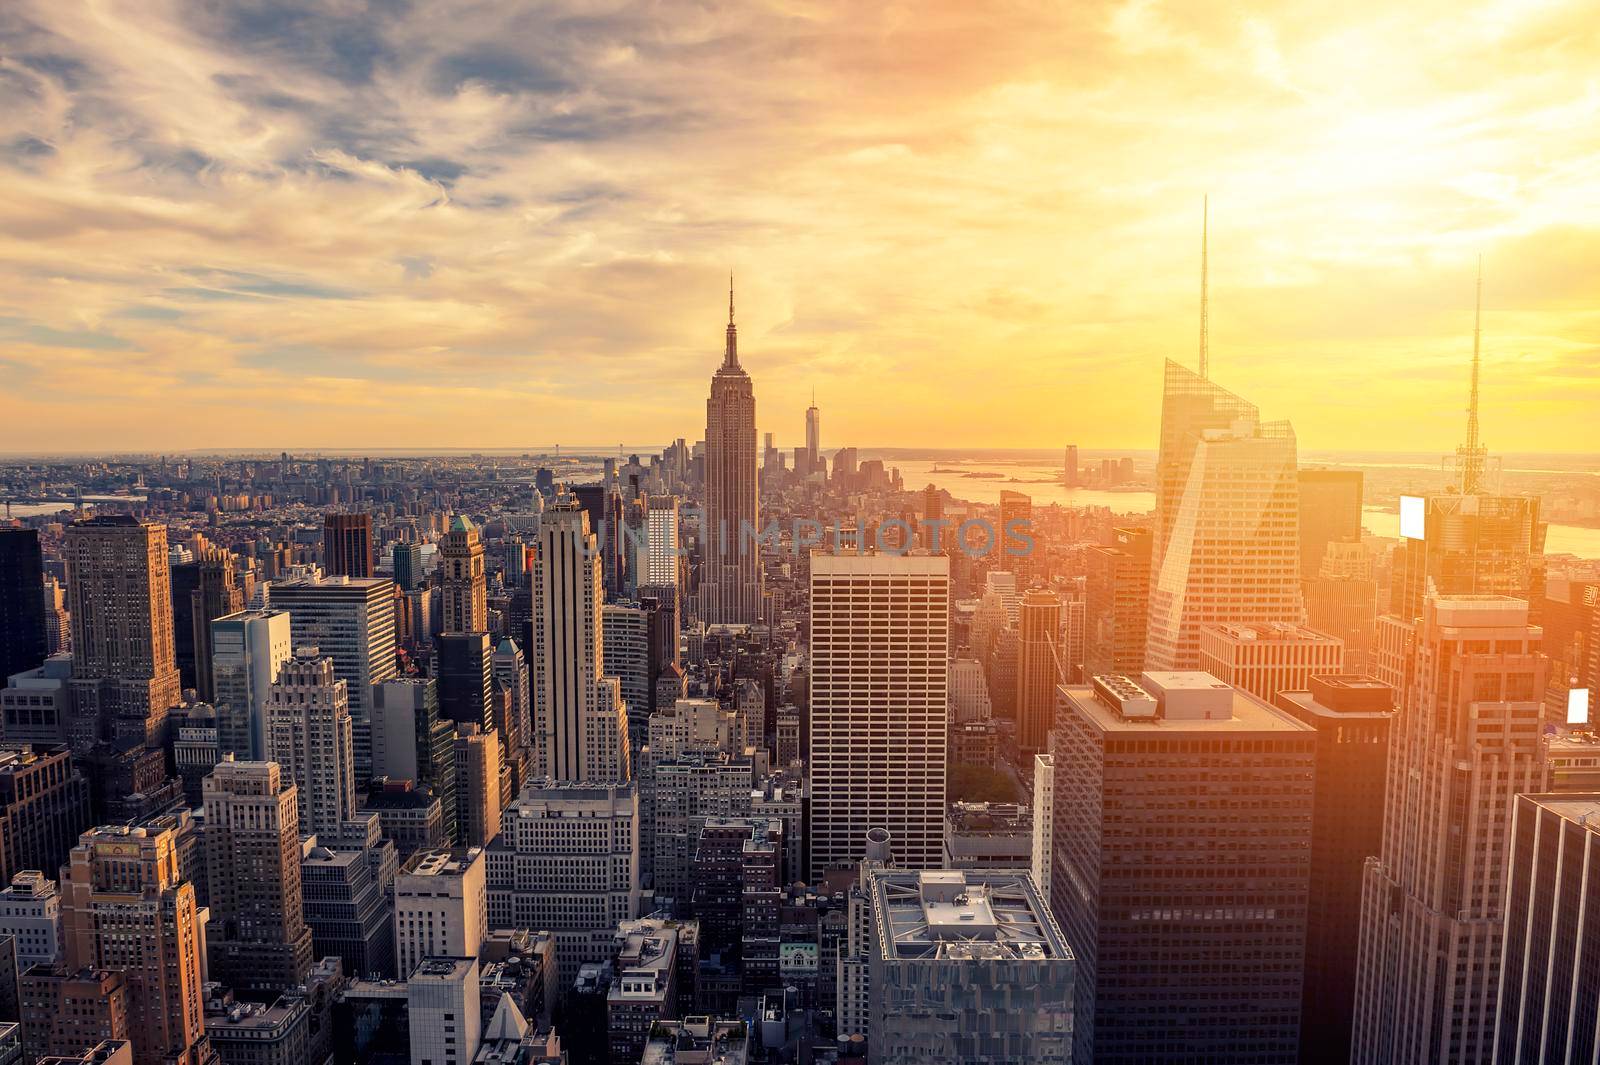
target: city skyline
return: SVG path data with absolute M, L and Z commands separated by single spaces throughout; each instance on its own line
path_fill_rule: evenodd
M 1210 193 L 1210 377 L 1293 420 L 1307 452 L 1381 440 L 1398 449 L 1436 451 L 1455 444 L 1466 399 L 1474 259 L 1485 256 L 1483 438 L 1496 453 L 1581 449 L 1596 393 L 1592 262 L 1600 220 L 1581 165 L 1600 139 L 1584 59 L 1593 31 L 1581 6 L 1442 8 L 1333 16 L 1286 6 L 1246 19 L 1180 12 L 1136 0 L 1099 10 L 879 12 L 865 22 L 838 9 L 567 13 L 469 12 L 308 3 L 268 10 L 24 4 L 2 18 L 6 206 L 0 208 L 0 370 L 19 399 L 0 435 L 0 450 L 179 450 L 210 447 L 525 446 L 533 409 L 542 439 L 592 439 L 599 424 L 639 440 L 692 436 L 700 381 L 717 364 L 713 320 L 725 270 L 738 273 L 745 346 L 767 430 L 798 438 L 814 386 L 832 439 L 930 446 L 1150 446 L 1161 359 L 1197 360 L 1200 200 Z M 426 440 L 392 413 L 422 396 L 431 410 Z M 184 419 L 150 419 L 153 403 L 183 406 Z

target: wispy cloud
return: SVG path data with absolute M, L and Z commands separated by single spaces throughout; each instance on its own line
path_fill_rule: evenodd
M 1212 194 L 1213 370 L 1295 424 L 1306 446 L 1447 447 L 1456 435 L 1474 256 L 1487 256 L 1487 431 L 1499 447 L 1570 447 L 1585 437 L 1600 378 L 1585 370 L 1600 338 L 1593 298 L 1600 217 L 1592 179 L 1600 159 L 1600 22 L 1585 3 L 1371 5 L 1366 12 L 1294 0 L 1243 16 L 1162 1 L 902 5 L 790 0 L 751 4 L 353 0 L 13 0 L 0 22 L 0 448 L 367 444 L 495 445 L 696 435 L 707 377 L 719 358 L 721 289 L 730 265 L 738 272 L 742 350 L 756 380 L 761 426 L 793 439 L 815 383 L 835 441 L 880 443 L 1150 446 L 1160 358 L 1194 350 L 1199 195 Z M 151 419 L 129 405 L 144 399 L 186 416 Z

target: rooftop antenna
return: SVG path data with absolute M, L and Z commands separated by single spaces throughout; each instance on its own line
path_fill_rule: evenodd
M 1200 326 L 1198 372 L 1201 379 L 1208 379 L 1208 193 L 1203 199 L 1201 280 Z
M 1479 387 L 1481 352 L 1482 259 L 1480 254 L 1477 267 L 1475 301 L 1475 316 L 1466 444 L 1457 450 L 1461 476 L 1461 491 L 1463 495 L 1473 494 L 1481 490 L 1487 455 L 1480 441 L 1479 410 Z

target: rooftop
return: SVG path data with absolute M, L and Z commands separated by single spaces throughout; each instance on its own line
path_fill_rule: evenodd
M 1058 691 L 1082 716 L 1102 732 L 1127 733 L 1286 733 L 1315 731 L 1310 726 L 1297 721 L 1245 692 L 1226 685 L 1207 673 L 1145 673 L 1140 684 L 1126 677 L 1094 677 L 1094 685 L 1060 685 Z M 1163 702 L 1179 701 L 1196 694 L 1206 703 L 1225 704 L 1227 716 L 1175 716 L 1163 711 Z M 1115 698 L 1128 697 L 1134 712 L 1121 710 Z
M 870 880 L 878 950 L 888 960 L 1043 961 L 1069 959 L 1073 956 L 1031 879 L 1024 873 L 994 871 L 926 870 L 920 872 L 890 871 L 874 874 Z
M 1301 625 L 1284 622 L 1265 622 L 1252 624 L 1225 623 L 1206 627 L 1232 640 L 1262 642 L 1334 642 L 1338 638 Z

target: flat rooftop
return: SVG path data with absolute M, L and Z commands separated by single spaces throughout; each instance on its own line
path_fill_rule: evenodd
M 1071 959 L 1073 955 L 1029 876 L 1015 872 L 964 870 L 929 870 L 875 873 L 870 880 L 879 952 L 888 960 L 1046 961 Z
M 1102 731 L 1110 733 L 1190 733 L 1213 734 L 1315 732 L 1313 728 L 1267 705 L 1248 693 L 1236 689 L 1232 691 L 1231 718 L 1186 718 L 1170 719 L 1159 716 L 1125 717 L 1115 708 L 1098 698 L 1092 685 L 1058 685 L 1058 695 L 1065 696 L 1080 714 Z
M 1600 793 L 1551 793 L 1525 796 L 1531 801 L 1565 819 L 1586 828 L 1590 831 L 1600 833 Z
M 1248 624 L 1226 623 L 1204 627 L 1236 641 L 1289 643 L 1306 642 L 1332 642 L 1338 638 L 1301 625 L 1284 622 L 1265 622 Z

